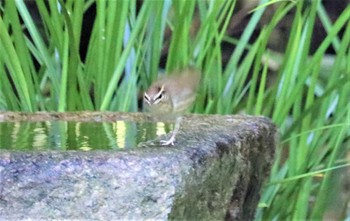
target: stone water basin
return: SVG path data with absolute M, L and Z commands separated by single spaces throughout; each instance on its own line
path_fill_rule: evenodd
M 174 146 L 159 146 L 159 140 L 167 138 L 166 132 L 172 128 L 168 123 L 154 121 L 150 116 L 140 113 L 87 112 L 65 113 L 32 113 L 0 112 L 0 220 L 41 219 L 76 219 L 123 220 L 127 219 L 140 220 L 148 219 L 167 220 L 252 220 L 259 200 L 259 193 L 263 182 L 268 176 L 273 159 L 276 142 L 276 129 L 269 119 L 262 117 L 244 116 L 194 115 L 185 116 Z

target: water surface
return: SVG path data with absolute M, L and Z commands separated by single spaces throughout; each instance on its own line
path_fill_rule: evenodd
M 162 123 L 141 123 L 120 121 L 112 122 L 78 122 L 56 121 L 46 121 L 42 122 L 0 122 L 0 149 L 15 150 L 103 150 L 114 149 L 119 150 L 136 148 L 139 143 L 154 139 L 158 136 L 164 134 L 170 130 L 171 125 Z

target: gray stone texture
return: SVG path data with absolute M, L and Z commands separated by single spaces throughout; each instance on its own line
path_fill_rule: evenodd
M 268 177 L 274 154 L 276 137 L 276 129 L 269 119 L 263 117 L 204 115 L 189 115 L 184 118 L 175 146 L 163 147 L 159 145 L 159 138 L 140 144 L 138 149 L 121 151 L 44 151 L 38 152 L 0 151 L 0 220 L 19 220 L 23 219 L 42 220 L 62 219 L 91 220 L 253 220 L 263 181 Z M 22 114 L 3 112 L 0 116 L 0 121 L 51 120 L 111 121 L 122 120 L 146 122 L 150 117 L 139 113 L 117 113 L 85 112 L 64 114 L 50 113 Z

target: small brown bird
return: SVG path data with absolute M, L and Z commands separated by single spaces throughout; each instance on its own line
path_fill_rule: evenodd
M 177 119 L 171 136 L 169 140 L 161 140 L 161 145 L 174 145 L 175 138 L 177 133 L 178 133 L 183 113 L 191 107 L 195 100 L 197 90 L 200 80 L 201 73 L 197 69 L 191 68 L 186 68 L 186 69 L 175 71 L 169 75 L 160 78 L 151 85 L 149 89 L 145 92 L 144 97 L 144 102 L 146 107 L 152 114 L 161 119 L 167 119 L 172 120 Z

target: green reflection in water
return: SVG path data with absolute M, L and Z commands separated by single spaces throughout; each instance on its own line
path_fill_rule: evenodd
M 87 151 L 92 150 L 106 150 L 111 149 L 118 150 L 135 148 L 139 143 L 154 139 L 158 136 L 169 132 L 170 128 L 169 124 L 165 124 L 161 122 L 155 123 L 141 123 L 120 121 L 112 122 L 77 122 L 55 121 L 45 122 L 0 122 L 0 149 L 15 150 L 83 150 Z

